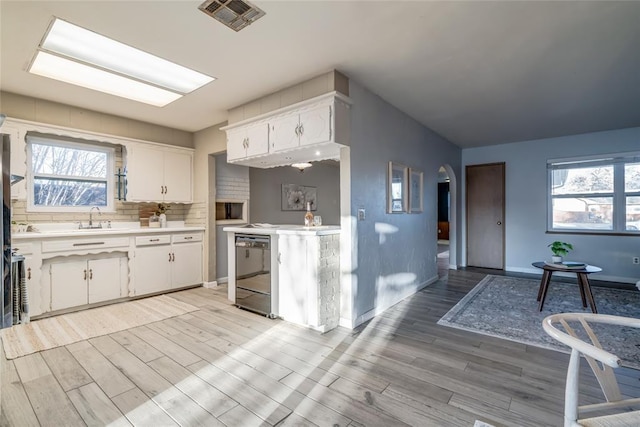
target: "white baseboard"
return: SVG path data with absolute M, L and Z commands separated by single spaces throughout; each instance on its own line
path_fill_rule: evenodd
M 457 270 L 458 268 L 458 266 L 453 264 L 449 264 L 449 269 L 452 270 Z
M 203 282 L 203 287 L 208 288 L 214 288 L 218 286 L 218 282 L 216 281 L 213 281 L 209 282 Z

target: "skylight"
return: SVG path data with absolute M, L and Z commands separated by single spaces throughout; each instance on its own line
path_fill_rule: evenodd
M 166 105 L 214 80 L 214 78 L 134 48 L 60 19 L 55 18 L 40 46 L 28 72 L 160 107 Z

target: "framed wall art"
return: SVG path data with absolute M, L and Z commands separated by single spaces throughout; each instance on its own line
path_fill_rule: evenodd
M 419 213 L 423 212 L 423 172 L 413 169 L 409 169 L 409 213 Z
M 316 187 L 304 186 L 293 184 L 282 184 L 281 210 L 286 211 L 302 211 L 306 210 L 307 202 L 311 202 L 311 210 L 314 211 L 317 209 L 317 191 Z
M 408 167 L 394 162 L 389 162 L 388 167 L 387 198 L 387 213 L 402 213 L 407 212 L 408 196 L 408 185 L 407 181 L 408 177 Z

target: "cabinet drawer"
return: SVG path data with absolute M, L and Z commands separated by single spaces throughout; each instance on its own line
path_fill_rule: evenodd
M 184 234 L 176 234 L 171 236 L 171 239 L 172 243 L 198 242 L 202 241 L 202 233 L 188 233 Z
M 42 242 L 42 252 L 50 252 L 69 251 L 87 249 L 95 249 L 121 247 L 129 247 L 129 237 L 88 237 L 86 238 L 78 238 L 70 240 L 46 240 Z
M 154 245 L 169 244 L 171 241 L 171 235 L 150 235 L 148 236 L 136 236 L 135 240 L 136 246 L 145 246 Z
M 33 249 L 34 243 L 30 242 L 29 243 L 23 242 L 19 242 L 21 243 L 17 243 L 11 248 L 14 250 L 19 254 L 24 255 L 29 255 L 33 253 Z

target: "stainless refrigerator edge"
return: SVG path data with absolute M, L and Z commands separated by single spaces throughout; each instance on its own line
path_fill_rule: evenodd
M 0 152 L 0 161 L 2 165 L 2 174 L 0 186 L 2 201 L 1 221 L 2 225 L 1 237 L 2 243 L 2 289 L 0 293 L 1 328 L 9 327 L 13 325 L 13 298 L 12 275 L 11 224 L 11 200 L 10 177 L 10 135 L 0 133 L 0 137 L 2 146 Z M 0 127 L 2 124 L 3 118 L 0 114 Z

